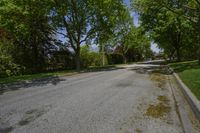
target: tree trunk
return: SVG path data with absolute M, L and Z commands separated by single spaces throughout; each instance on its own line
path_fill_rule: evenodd
M 198 63 L 200 66 L 200 56 L 198 59 Z
M 123 44 L 122 46 L 122 50 L 123 62 L 124 64 L 128 64 L 127 63 L 126 53 L 124 49 L 125 49 Z
M 125 55 L 123 55 L 123 58 L 124 64 L 127 64 L 127 59 Z
M 76 56 L 75 57 L 76 67 L 76 71 L 80 72 L 81 65 L 80 60 L 80 45 L 77 45 Z
M 75 59 L 76 65 L 76 71 L 79 72 L 80 72 L 80 55 L 76 55 Z
M 198 59 L 198 63 L 200 66 L 200 43 L 198 43 L 199 47 L 199 48 L 197 52 Z
M 38 66 L 39 65 L 38 62 L 39 64 L 38 59 L 38 55 L 39 57 L 38 52 L 38 47 L 36 42 L 34 39 L 33 44 L 33 71 L 32 69 L 33 73 L 38 73 L 40 70 Z
M 179 48 L 176 50 L 177 56 L 177 61 L 180 62 L 181 60 L 181 56 Z
M 198 52 L 198 63 L 200 66 L 200 15 L 199 15 L 197 28 L 198 30 L 198 43 L 199 47 Z
M 105 53 L 104 44 L 102 44 L 102 66 L 105 66 Z
M 176 52 L 177 61 L 180 62 L 181 60 L 181 59 L 180 46 L 179 48 L 180 44 L 178 43 L 174 43 L 175 52 Z

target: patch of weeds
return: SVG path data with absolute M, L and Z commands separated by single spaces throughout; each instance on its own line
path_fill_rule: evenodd
M 137 130 L 136 128 L 136 133 L 142 133 L 142 130 L 138 128 Z
M 154 73 L 150 75 L 151 80 L 154 81 L 159 88 L 164 89 L 165 87 L 166 81 L 166 77 L 163 75 L 158 73 Z
M 191 111 L 193 110 L 190 110 L 188 116 L 193 126 L 196 130 L 200 132 L 200 125 L 199 127 L 200 123 L 197 119 L 193 112 Z
M 151 105 L 153 104 L 149 105 L 149 106 L 146 112 L 146 115 L 149 116 L 153 117 L 154 118 L 160 118 L 164 116 L 168 113 L 169 113 L 171 109 L 168 104 L 169 100 L 168 101 L 167 97 L 163 96 L 159 96 L 157 99 L 159 100 L 159 103 L 155 105 Z
M 159 96 L 157 99 L 161 102 L 166 103 L 164 104 L 168 104 L 169 100 L 166 96 Z
M 151 116 L 155 118 L 159 118 L 164 116 L 164 115 L 170 111 L 170 107 L 163 105 L 165 104 L 160 103 L 156 105 L 150 105 L 148 109 L 147 110 L 146 114 L 147 116 Z

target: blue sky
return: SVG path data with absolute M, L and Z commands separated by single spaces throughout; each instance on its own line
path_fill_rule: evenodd
M 133 19 L 135 26 L 137 26 L 138 28 L 139 24 L 138 17 L 139 17 L 137 13 L 133 12 L 132 11 L 131 15 L 133 18 Z M 124 0 L 124 1 L 128 6 L 129 8 L 130 6 L 130 0 Z
M 138 21 L 139 15 L 137 13 L 133 12 L 132 11 L 131 15 L 133 18 L 134 24 L 137 28 L 139 25 L 139 19 Z M 151 44 L 151 49 L 155 52 L 157 53 L 161 50 L 158 49 L 156 44 L 152 43 Z M 124 0 L 124 2 L 128 5 L 126 6 L 130 7 L 130 0 Z M 63 41 L 67 41 L 61 36 L 59 36 L 59 40 L 60 39 Z M 96 49 L 97 47 L 98 46 L 93 46 L 93 49 Z
M 139 19 L 138 21 L 139 15 L 137 13 L 133 12 L 132 11 L 131 15 L 133 18 L 134 24 L 137 28 L 139 25 Z M 152 42 L 151 44 L 151 48 L 154 52 L 159 53 L 160 51 L 161 50 L 157 48 L 157 44 L 156 44 Z M 124 1 L 130 8 L 130 0 L 124 0 Z
M 129 7 L 130 3 L 130 0 L 124 0 L 124 1 Z

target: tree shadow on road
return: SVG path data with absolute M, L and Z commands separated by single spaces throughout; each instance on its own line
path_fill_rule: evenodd
M 48 84 L 57 85 L 59 82 L 67 80 L 62 78 L 61 78 L 57 76 L 53 76 L 51 77 L 45 78 L 32 80 L 30 81 L 24 81 L 13 83 L 0 85 L 0 95 L 4 94 L 5 92 L 14 91 L 18 90 L 22 88 L 37 87 L 44 86 Z
M 57 76 L 52 76 L 50 77 L 37 79 L 26 81 L 14 82 L 16 83 L 2 84 L 0 86 L 0 95 L 4 94 L 6 92 L 12 91 L 16 91 L 22 88 L 39 87 L 44 86 L 48 84 L 56 85 L 62 81 L 66 81 L 68 79 Z M 105 66 L 107 67 L 90 68 L 86 70 L 79 72 L 79 74 L 84 73 L 99 72 L 103 72 L 112 71 L 120 69 L 125 69 L 121 67 L 109 66 L 110 67 Z
M 149 74 L 156 73 L 166 75 L 170 75 L 174 72 L 166 65 L 162 65 L 160 66 L 154 65 L 156 66 L 151 65 L 153 66 L 139 66 L 128 69 L 134 71 L 139 74 Z
M 120 69 L 125 69 L 122 67 L 116 66 L 111 65 L 111 66 L 97 67 L 92 67 L 82 71 L 79 73 L 84 73 L 93 72 L 97 72 L 108 71 L 112 71 Z

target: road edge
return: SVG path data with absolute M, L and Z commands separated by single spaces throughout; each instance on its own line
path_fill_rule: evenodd
M 191 108 L 199 121 L 200 121 L 200 105 L 199 101 L 194 95 L 191 91 L 183 82 L 180 78 L 177 73 L 173 73 L 173 75 L 175 78 L 178 84 L 181 89 L 181 90 L 186 98 L 186 99 L 188 102 Z
M 29 80 L 25 80 L 13 82 L 10 83 L 0 84 L 0 89 L 11 88 L 18 86 L 23 86 L 36 82 L 41 82 L 47 80 L 54 79 L 55 78 L 59 78 L 71 76 L 79 74 L 79 73 L 74 72 L 74 73 L 67 74 L 61 75 L 50 76 L 41 78 L 37 78 Z

